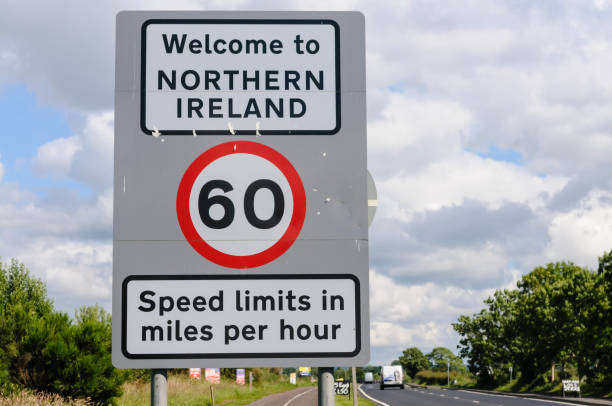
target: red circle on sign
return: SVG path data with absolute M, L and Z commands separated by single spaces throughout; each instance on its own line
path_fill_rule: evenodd
M 179 185 L 176 204 L 177 216 L 180 227 L 190 245 L 199 253 L 213 263 L 226 267 L 240 269 L 257 267 L 270 262 L 281 256 L 293 243 L 299 234 L 303 225 L 306 209 L 306 201 L 304 188 L 301 179 L 293 166 L 282 154 L 267 146 L 259 143 L 248 141 L 237 141 L 223 143 L 209 149 L 196 158 L 187 169 Z M 207 243 L 197 231 L 191 219 L 189 203 L 192 188 L 197 178 L 204 169 L 210 164 L 221 157 L 235 153 L 252 154 L 267 160 L 279 169 L 287 180 L 291 189 L 293 200 L 293 211 L 291 219 L 285 232 L 278 241 L 268 248 L 255 254 L 242 256 L 227 254 L 216 249 Z

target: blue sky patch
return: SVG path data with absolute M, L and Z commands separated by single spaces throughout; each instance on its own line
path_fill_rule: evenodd
M 512 149 L 502 149 L 494 144 L 490 144 L 487 152 L 483 153 L 477 151 L 477 155 L 483 158 L 488 158 L 496 161 L 500 161 L 507 162 L 517 165 L 523 165 L 523 158 L 522 153 L 516 150 Z
M 34 94 L 23 85 L 14 85 L 0 89 L 0 119 L 2 124 L 0 136 L 0 160 L 4 167 L 4 175 L 1 182 L 14 182 L 40 196 L 46 195 L 51 189 L 60 188 L 66 188 L 78 191 L 80 196 L 88 196 L 91 192 L 90 188 L 69 178 L 54 178 L 37 176 L 32 170 L 31 163 L 41 145 L 58 138 L 65 138 L 74 135 L 64 114 L 57 110 L 38 102 Z

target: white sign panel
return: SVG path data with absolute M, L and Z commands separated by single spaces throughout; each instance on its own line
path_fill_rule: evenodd
M 240 134 L 254 134 L 257 128 L 261 134 L 334 134 L 340 129 L 339 27 L 334 21 L 282 20 L 153 20 L 143 25 L 141 127 L 145 133 L 152 134 L 156 129 L 164 135 L 218 134 L 232 130 Z
M 329 354 L 346 355 L 359 353 L 359 284 L 356 278 L 345 275 L 334 275 L 311 277 L 304 275 L 285 275 L 276 277 L 272 276 L 164 277 L 130 277 L 123 283 L 123 294 L 126 304 L 123 317 L 124 329 L 122 352 L 128 358 L 179 358 L 183 357 L 216 358 L 265 357 L 270 355 L 291 357 L 312 355 L 321 357 L 322 348 Z
M 563 380 L 562 382 L 563 386 L 563 390 L 566 392 L 580 392 L 579 380 Z

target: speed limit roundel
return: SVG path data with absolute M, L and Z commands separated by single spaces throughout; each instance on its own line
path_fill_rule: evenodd
M 176 206 L 179 225 L 189 244 L 202 256 L 219 265 L 232 268 L 253 268 L 269 263 L 283 254 L 293 243 L 299 234 L 303 224 L 306 210 L 306 201 L 304 187 L 297 171 L 283 155 L 266 145 L 249 141 L 237 141 L 223 143 L 209 149 L 196 158 L 187 169 L 179 185 Z

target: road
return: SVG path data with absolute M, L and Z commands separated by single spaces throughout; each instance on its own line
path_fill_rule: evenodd
M 311 386 L 309 387 L 302 387 L 286 392 L 274 394 L 263 398 L 249 404 L 248 406 L 312 406 L 317 404 L 317 388 Z
M 403 390 L 396 388 L 388 388 L 383 391 L 380 390 L 378 385 L 369 384 L 365 384 L 360 388 L 371 398 L 377 400 L 379 405 L 398 406 L 472 406 L 476 405 L 481 406 L 543 406 L 543 402 L 552 406 L 557 405 L 576 405 L 566 402 L 535 399 L 528 399 L 510 396 L 488 394 L 457 390 L 413 388 L 407 387 Z

